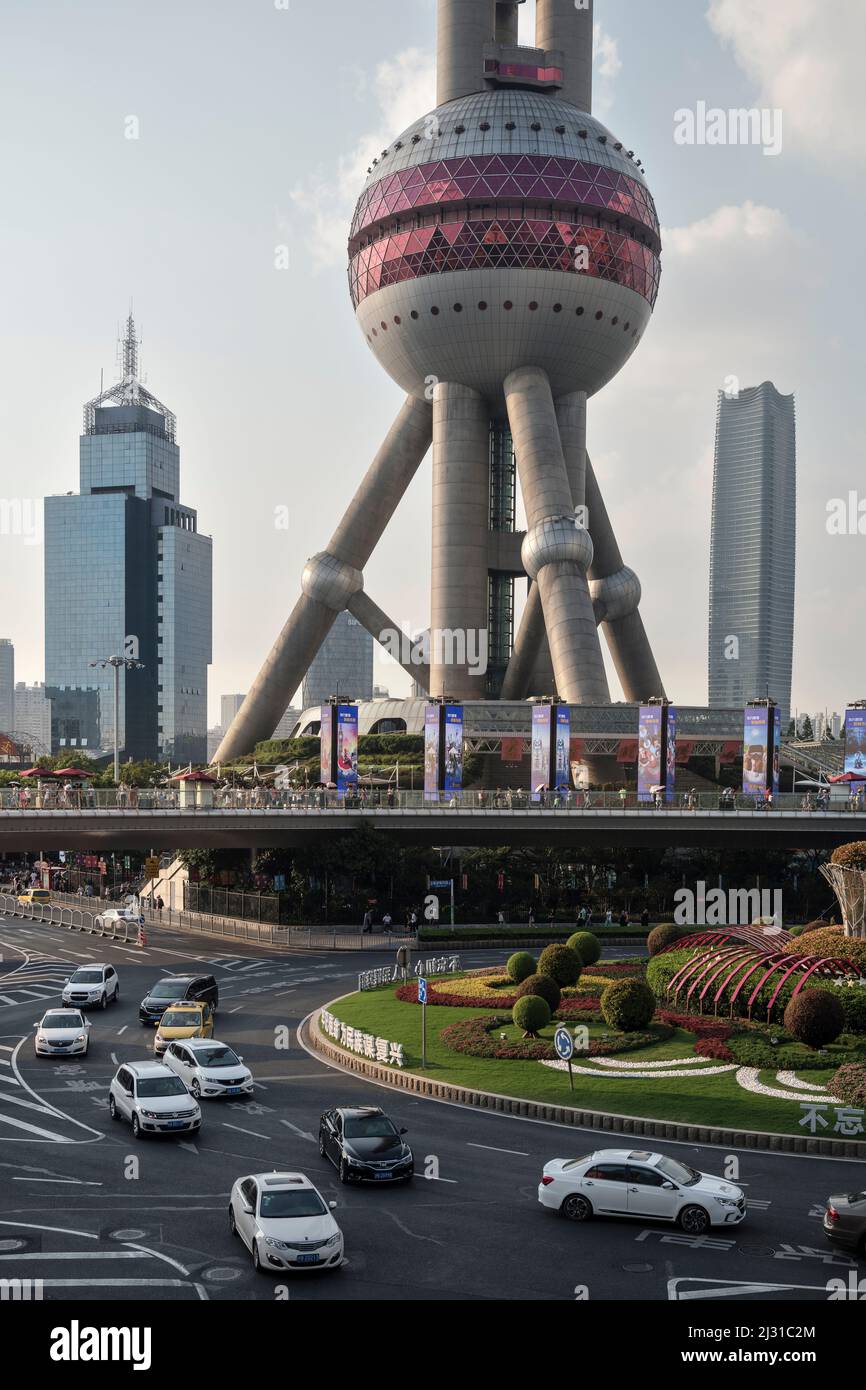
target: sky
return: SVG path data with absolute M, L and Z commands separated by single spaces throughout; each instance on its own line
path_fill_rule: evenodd
M 17 679 L 43 679 L 43 554 L 36 528 L 25 524 L 46 494 L 77 490 L 81 405 L 117 377 L 117 328 L 133 303 L 148 388 L 178 414 L 183 502 L 199 509 L 199 529 L 214 539 L 214 659 L 210 675 L 210 722 L 218 722 L 220 694 L 247 689 L 295 601 L 304 560 L 323 547 L 401 404 L 401 392 L 376 363 L 353 320 L 346 279 L 346 232 L 370 159 L 434 104 L 434 0 L 149 0 L 145 9 L 130 0 L 4 0 L 0 12 L 0 119 L 4 197 L 0 228 L 0 635 L 15 641 Z M 856 508 L 866 495 L 861 282 L 864 170 L 860 88 L 866 17 L 863 0 L 596 0 L 595 112 L 642 159 L 663 227 L 662 285 L 653 321 L 625 370 L 590 402 L 588 445 L 625 558 L 643 582 L 642 613 L 669 695 L 681 704 L 705 704 L 712 461 L 717 391 L 733 377 L 745 388 L 768 379 L 796 396 L 798 440 L 797 572 L 793 707 L 814 712 L 866 696 L 866 660 L 856 613 L 866 606 L 865 536 L 858 533 Z M 366 571 L 369 590 L 397 621 L 418 630 L 429 622 L 430 464 L 428 456 Z M 676 112 L 711 107 L 781 110 L 782 147 L 679 144 Z M 851 534 L 828 533 L 828 506 L 854 492 Z M 403 695 L 409 679 L 385 657 L 377 657 L 376 679 Z M 522 39 L 531 41 L 534 3 L 522 9 Z

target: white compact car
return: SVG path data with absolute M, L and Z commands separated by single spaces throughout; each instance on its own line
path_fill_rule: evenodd
M 116 1002 L 119 997 L 119 981 L 115 968 L 111 965 L 95 964 L 78 967 L 69 978 L 62 992 L 62 1001 L 64 1005 L 80 1008 L 99 1007 L 105 1009 L 110 1002 Z
M 597 1151 L 578 1159 L 555 1159 L 545 1165 L 537 1196 L 543 1206 L 559 1211 L 573 1221 L 584 1221 L 595 1215 L 625 1216 L 642 1220 L 659 1219 L 676 1223 L 690 1235 L 699 1235 L 711 1226 L 733 1226 L 744 1220 L 746 1212 L 743 1190 L 726 1181 L 698 1171 L 680 1161 L 658 1153 L 639 1150 L 610 1149 Z
M 235 1051 L 227 1045 L 211 1038 L 188 1038 L 170 1042 L 163 1056 L 164 1063 L 180 1077 L 196 1100 L 221 1096 L 251 1096 L 255 1090 L 252 1074 Z
M 190 1095 L 180 1078 L 161 1062 L 132 1062 L 121 1065 L 111 1083 L 109 1097 L 109 1112 L 113 1120 L 125 1119 L 130 1121 L 134 1137 L 138 1139 L 150 1134 L 196 1132 L 201 1125 L 201 1112 L 198 1104 Z
M 342 1233 L 331 1213 L 336 1206 L 335 1201 L 327 1202 L 304 1174 L 271 1172 L 253 1175 L 237 1180 L 232 1188 L 229 1209 L 229 1224 L 232 1234 L 239 1236 L 251 1253 L 254 1269 L 274 1271 L 339 1268 L 343 1262 L 344 1246 Z
M 77 1009 L 54 1009 L 48 1011 L 37 1026 L 34 1042 L 35 1054 L 39 1056 L 55 1055 L 59 1056 L 86 1055 L 88 1051 L 91 1025 Z

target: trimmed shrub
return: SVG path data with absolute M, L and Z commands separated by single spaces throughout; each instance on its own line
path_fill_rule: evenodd
M 834 850 L 831 856 L 831 863 L 858 870 L 866 870 L 866 841 L 860 841 L 841 845 Z
M 561 998 L 561 992 L 559 986 L 551 976 L 537 973 L 526 978 L 521 984 L 516 992 L 517 999 L 528 996 L 537 996 L 543 998 L 549 1006 L 551 1013 L 555 1013 L 560 1006 Z
M 515 1025 L 524 1030 L 523 1037 L 537 1037 L 540 1030 L 549 1024 L 551 1017 L 551 1010 L 545 999 L 536 995 L 527 995 L 518 999 L 512 1009 L 512 1018 Z
M 583 966 L 581 956 L 567 945 L 553 944 L 543 949 L 538 962 L 538 974 L 550 976 L 559 986 L 568 986 L 575 985 L 580 977 Z
M 838 999 L 827 990 L 805 990 L 792 998 L 785 1009 L 784 1018 L 785 1029 L 798 1041 L 813 1049 L 817 1049 L 835 1040 L 843 1030 L 845 1021 L 842 1006 Z
M 592 966 L 600 959 L 602 949 L 600 943 L 595 935 L 586 931 L 576 931 L 568 940 L 566 944 L 568 948 L 577 953 L 584 967 Z
M 654 928 L 649 934 L 647 940 L 647 946 L 650 957 L 657 955 L 667 947 L 672 945 L 680 938 L 688 933 L 682 927 L 672 924 L 664 924 Z
M 512 954 L 506 963 L 506 971 L 511 980 L 518 984 L 522 982 L 536 971 L 536 965 L 535 958 L 528 952 L 523 951 Z
M 663 955 L 657 955 L 649 960 L 646 971 L 646 982 L 658 999 L 666 999 L 668 986 L 674 976 L 692 957 L 696 953 L 691 949 L 673 950 Z
M 849 1063 L 841 1066 L 828 1083 L 828 1092 L 850 1106 L 866 1109 L 866 1063 Z
M 697 1040 L 692 1051 L 697 1055 L 725 1062 L 730 1062 L 734 1061 L 734 1055 L 728 1045 L 718 1039 L 707 1038 Z
M 608 986 L 603 992 L 601 998 L 601 1012 L 608 1026 L 622 1032 L 630 1032 L 645 1028 L 652 1018 L 655 1011 L 655 997 L 648 986 L 637 980 L 625 980 Z
M 846 936 L 841 926 L 833 927 L 828 926 L 821 929 L 810 930 L 806 935 L 793 942 L 786 943 L 783 949 L 798 954 L 808 954 L 826 957 L 838 957 L 848 960 L 862 968 L 866 968 L 866 940 Z
M 819 930 L 829 929 L 830 923 L 825 919 L 815 919 L 800 927 L 791 929 L 793 933 L 801 934 L 800 935 Z

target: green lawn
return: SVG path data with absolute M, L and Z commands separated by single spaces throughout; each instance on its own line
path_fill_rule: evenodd
M 423 1074 L 433 1079 L 553 1105 L 568 1105 L 605 1112 L 705 1126 L 792 1134 L 808 1132 L 798 1124 L 804 1113 L 797 1104 L 745 1092 L 734 1080 L 734 1071 L 703 1077 L 696 1066 L 683 1078 L 636 1079 L 575 1074 L 573 1092 L 569 1091 L 568 1075 L 535 1062 L 476 1058 L 455 1052 L 440 1042 L 440 1031 L 450 1024 L 480 1015 L 478 1009 L 432 1006 L 427 1007 L 427 1068 Z M 396 1000 L 393 986 L 348 996 L 332 1010 L 341 1021 L 404 1045 L 407 1069 L 421 1072 L 421 1007 Z M 671 1038 L 644 1049 L 625 1052 L 620 1059 L 629 1062 L 693 1056 L 694 1035 L 679 1029 Z M 833 1073 L 833 1069 L 799 1072 L 799 1079 L 825 1085 Z M 842 1138 L 831 1133 L 835 1118 L 832 1108 L 827 1112 L 828 1130 L 819 1132 L 822 1139 Z M 774 1071 L 760 1072 L 760 1081 L 776 1086 Z M 590 1035 L 600 1035 L 604 1028 L 590 1024 Z M 513 1038 L 519 1034 L 510 1024 L 503 1028 Z M 541 1035 L 552 1038 L 552 1027 Z M 705 1066 L 722 1065 L 710 1059 Z M 573 1028 L 581 1020 L 568 1020 Z

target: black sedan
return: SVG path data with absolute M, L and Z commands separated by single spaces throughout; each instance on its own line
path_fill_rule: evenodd
M 376 1182 L 411 1180 L 415 1171 L 412 1150 L 402 1137 L 406 1132 L 405 1128 L 398 1129 L 379 1107 L 339 1107 L 322 1114 L 319 1129 L 319 1151 L 321 1156 L 330 1159 L 338 1169 L 341 1182 L 363 1181 Z
M 831 1196 L 827 1201 L 823 1222 L 824 1233 L 830 1242 L 854 1253 L 866 1254 L 866 1191 L 856 1191 L 848 1194 Z

